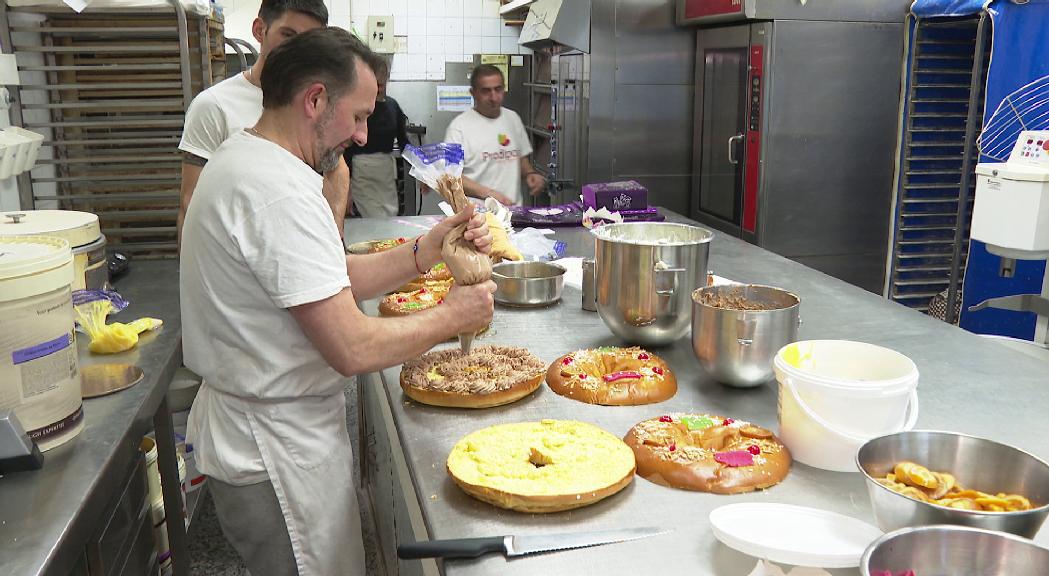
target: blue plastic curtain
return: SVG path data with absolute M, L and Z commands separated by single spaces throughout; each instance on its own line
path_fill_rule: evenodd
M 1049 0 L 1031 0 L 1023 4 L 1016 4 L 1009 0 L 982 2 L 955 0 L 918 1 L 911 7 L 914 14 L 927 17 L 975 14 L 985 8 L 992 19 L 992 48 L 986 88 L 984 120 L 995 111 L 1005 97 L 1022 86 L 1049 74 Z M 964 284 L 961 326 L 976 333 L 996 334 L 1026 339 L 1033 338 L 1036 319 L 1034 313 L 1022 313 L 993 309 L 972 313 L 967 312 L 968 307 L 991 297 L 1029 293 L 1040 294 L 1046 269 L 1045 261 L 1019 261 L 1013 278 L 999 277 L 999 258 L 988 253 L 982 242 L 972 241 L 970 249 Z M 980 162 L 995 162 L 990 158 L 982 157 Z

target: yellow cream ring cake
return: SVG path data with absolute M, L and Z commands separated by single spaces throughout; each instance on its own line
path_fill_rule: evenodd
M 598 427 L 577 421 L 543 420 L 542 421 L 497 425 L 473 432 L 458 442 L 448 456 L 447 469 L 452 478 L 468 495 L 498 507 L 527 513 L 545 513 L 567 510 L 588 505 L 612 495 L 626 487 L 633 479 L 635 468 L 635 455 L 623 441 Z
M 475 347 L 469 355 L 463 355 L 459 347 L 430 352 L 403 364 L 400 379 L 402 389 L 407 396 L 421 403 L 439 406 L 467 408 L 486 408 L 514 402 L 535 391 L 542 381 L 544 363 L 524 348 L 488 345 Z
M 591 404 L 610 405 L 639 405 L 664 401 L 674 396 L 677 390 L 676 378 L 667 364 L 659 357 L 638 347 L 600 347 L 602 348 L 580 350 L 558 358 L 548 367 L 546 379 L 550 388 L 560 395 Z

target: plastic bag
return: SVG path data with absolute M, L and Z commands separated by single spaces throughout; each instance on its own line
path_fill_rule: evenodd
M 469 204 L 464 192 L 461 178 L 464 155 L 461 145 L 453 143 L 438 143 L 417 147 L 407 144 L 403 156 L 412 166 L 410 174 L 437 191 L 452 207 L 455 213 L 461 213 Z M 442 244 L 442 259 L 459 285 L 472 285 L 487 281 L 491 276 L 491 261 L 485 254 L 478 252 L 474 244 L 463 237 L 468 225 L 464 223 L 452 229 L 445 237 Z
M 158 328 L 164 323 L 160 320 L 153 318 L 141 318 L 127 324 L 117 322 L 106 324 L 107 316 L 125 309 L 128 305 L 127 301 L 116 292 L 100 290 L 78 290 L 73 292 L 74 309 L 79 326 L 91 339 L 89 350 L 94 353 L 103 354 L 119 353 L 133 348 L 138 342 L 140 333 Z
M 540 229 L 528 227 L 516 232 L 510 237 L 514 244 L 520 252 L 525 260 L 536 260 L 549 261 L 563 257 L 565 252 L 565 244 L 547 236 L 554 231 L 547 229 Z

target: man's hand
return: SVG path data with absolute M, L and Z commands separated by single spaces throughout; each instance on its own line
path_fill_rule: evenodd
M 486 254 L 490 252 L 493 239 L 492 235 L 487 226 L 487 221 L 484 214 L 476 213 L 474 204 L 468 204 L 465 210 L 444 219 L 436 225 L 420 239 L 420 245 L 418 259 L 422 268 L 428 268 L 440 261 L 442 244 L 445 237 L 453 228 L 467 222 L 467 228 L 464 234 L 465 239 L 472 242 L 479 252 Z
M 531 196 L 536 196 L 542 192 L 546 185 L 547 181 L 539 172 L 533 172 L 526 175 L 526 182 Z
M 510 206 L 515 203 L 507 196 L 493 189 L 488 189 L 488 196 L 496 200 L 504 206 Z
M 489 281 L 469 286 L 452 285 L 451 289 L 445 297 L 441 308 L 446 308 L 453 313 L 453 317 L 461 322 L 459 331 L 461 332 L 481 330 L 490 324 L 494 310 L 494 300 L 493 295 L 497 288 L 495 282 Z

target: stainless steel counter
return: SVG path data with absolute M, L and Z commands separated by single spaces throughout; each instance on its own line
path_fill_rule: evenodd
M 117 290 L 132 304 L 115 319 L 126 320 L 146 316 L 158 317 L 165 322 L 161 330 L 144 335 L 136 348 L 122 354 L 99 356 L 87 353 L 87 337 L 78 337 L 80 366 L 95 363 L 127 363 L 139 366 L 144 372 L 144 379 L 127 390 L 84 401 L 85 427 L 75 439 L 45 453 L 44 467 L 37 471 L 9 474 L 0 478 L 0 573 L 21 576 L 44 574 L 65 576 L 83 559 L 86 543 L 100 531 L 103 512 L 110 504 L 139 448 L 141 438 L 157 425 L 154 420 L 165 416 L 170 431 L 170 416 L 162 407 L 168 385 L 176 368 L 181 365 L 181 329 L 178 295 L 178 265 L 176 261 L 134 261 L 128 275 L 116 283 Z M 173 445 L 169 442 L 170 465 L 174 466 Z M 166 460 L 165 447 L 161 442 L 161 464 Z
M 444 562 L 443 571 L 454 575 L 520 574 L 708 574 L 744 576 L 756 561 L 723 545 L 713 537 L 707 518 L 710 511 L 725 504 L 747 502 L 780 502 L 827 509 L 875 523 L 861 475 L 828 472 L 796 464 L 784 482 L 765 491 L 737 496 L 722 496 L 664 488 L 639 477 L 623 492 L 587 508 L 547 515 L 522 514 L 499 509 L 466 496 L 446 475 L 445 460 L 454 443 L 471 431 L 494 424 L 551 418 L 589 421 L 621 437 L 635 422 L 668 412 L 702 410 L 733 416 L 777 429 L 777 389 L 775 383 L 749 390 L 731 389 L 711 380 L 697 364 L 687 335 L 669 347 L 653 350 L 666 359 L 679 378 L 678 395 L 660 404 L 632 407 L 589 406 L 557 395 L 544 386 L 527 398 L 508 406 L 476 411 L 434 408 L 408 401 L 398 386 L 399 366 L 382 371 L 381 378 L 361 379 L 363 394 L 379 396 L 387 421 L 368 420 L 366 435 L 372 441 L 387 430 L 396 432 L 403 455 L 418 516 L 415 537 L 446 538 L 570 531 L 651 525 L 673 528 L 673 534 L 638 541 L 511 560 L 493 554 L 478 560 Z M 1049 375 L 1037 360 L 941 322 L 736 239 L 717 233 L 711 246 L 709 267 L 720 275 L 736 280 L 781 286 L 801 296 L 801 338 L 855 339 L 890 347 L 912 357 L 921 372 L 919 428 L 952 430 L 992 438 L 1049 459 L 1049 422 L 1043 411 L 1049 404 Z M 478 341 L 525 347 L 547 362 L 575 349 L 618 343 L 595 314 L 580 309 L 580 291 L 566 286 L 561 303 L 536 311 L 497 307 L 491 330 Z M 398 218 L 386 220 L 351 220 L 347 225 L 346 242 L 418 234 L 432 219 Z M 557 237 L 567 242 L 569 255 L 593 255 L 593 244 L 583 229 L 558 229 Z M 417 564 L 401 563 L 401 573 L 425 571 Z M 402 521 L 397 528 L 398 540 L 413 536 Z M 1049 546 L 1049 530 L 1042 529 L 1036 541 Z M 383 502 L 372 499 L 379 516 Z M 374 301 L 364 307 L 374 314 Z M 856 574 L 850 569 L 834 574 Z

